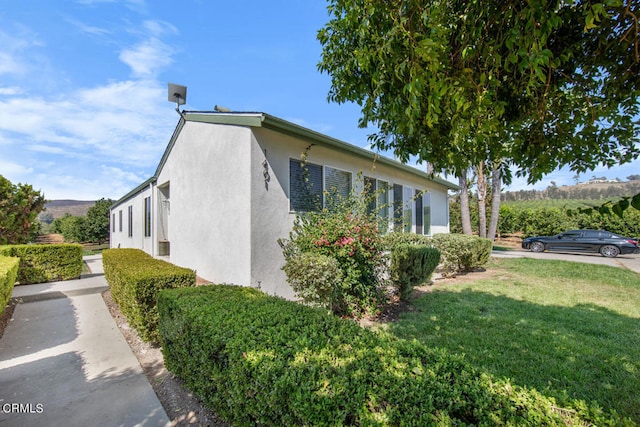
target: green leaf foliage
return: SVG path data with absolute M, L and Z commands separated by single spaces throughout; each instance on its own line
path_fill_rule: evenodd
M 375 312 L 384 301 L 386 283 L 381 277 L 382 270 L 385 266 L 385 258 L 376 220 L 374 215 L 366 211 L 367 202 L 352 190 L 351 194 L 345 198 L 330 193 L 325 193 L 326 206 L 319 211 L 303 212 L 297 214 L 289 239 L 280 240 L 286 262 L 284 270 L 288 275 L 289 282 L 297 287 L 301 279 L 300 272 L 296 271 L 291 263 L 297 264 L 302 254 L 311 253 L 330 257 L 336 261 L 341 273 L 330 280 L 325 271 L 321 274 L 333 283 L 314 280 L 306 285 L 314 283 L 324 288 L 317 293 L 330 298 L 329 306 L 335 314 L 352 317 L 358 317 L 369 312 Z M 320 274 L 320 270 L 309 270 L 313 275 Z M 326 287 L 334 286 L 330 293 Z M 322 265 L 328 265 L 324 260 Z
M 470 236 L 462 234 L 435 234 L 432 239 L 432 244 L 440 251 L 442 259 L 442 272 L 444 276 L 454 276 L 460 272 L 472 271 L 472 270 L 483 267 L 489 260 L 492 248 L 492 240 L 475 236 Z
M 424 426 L 437 425 L 509 425 L 514 426 L 615 424 L 616 420 L 607 418 L 589 406 L 573 408 L 558 408 L 554 401 L 533 390 L 528 390 L 494 378 L 470 367 L 462 357 L 412 341 L 405 341 L 374 333 L 353 322 L 330 315 L 324 310 L 305 306 L 266 295 L 255 289 L 235 286 L 215 285 L 198 288 L 163 290 L 158 297 L 159 327 L 165 364 L 175 374 L 208 406 L 231 425 L 297 426 L 326 425 Z
M 336 284 L 342 283 L 343 275 L 340 265 L 336 259 L 329 256 L 311 252 L 307 252 L 295 256 L 289 257 L 282 269 L 285 271 L 289 283 L 298 297 L 299 297 L 306 303 L 320 306 L 331 309 L 333 302 L 338 298 L 334 294 L 337 289 Z
M 158 342 L 158 326 L 157 295 L 161 289 L 195 286 L 196 276 L 193 270 L 179 267 L 161 260 L 155 259 L 140 249 L 109 249 L 102 252 L 105 276 L 114 299 L 130 324 L 137 330 L 144 341 Z
M 9 257 L 0 255 L 0 312 L 3 311 L 10 298 L 15 285 L 19 267 L 20 260 L 16 257 Z
M 17 257 L 20 259 L 20 266 L 18 271 L 17 282 L 20 284 L 31 284 L 55 281 L 75 279 L 80 277 L 82 270 L 82 246 L 75 244 L 66 244 L 38 245 L 31 244 L 27 245 L 10 245 L 0 247 L 0 255 L 6 256 Z
M 332 78 L 328 99 L 337 103 L 356 102 L 361 108 L 360 126 L 375 125 L 379 130 L 369 137 L 375 148 L 393 151 L 403 162 L 413 156 L 431 163 L 436 170 L 463 170 L 483 162 L 510 164 L 531 183 L 562 166 L 567 166 L 574 172 L 584 172 L 602 164 L 610 167 L 639 158 L 640 68 L 637 3 L 633 2 L 566 1 L 562 2 L 444 1 L 329 0 L 329 20 L 317 33 L 323 51 L 318 67 Z M 510 177 L 509 167 L 502 170 L 506 179 Z
M 0 245 L 11 244 L 21 244 L 33 241 L 38 231 L 36 217 L 44 208 L 45 201 L 44 197 L 39 191 L 35 191 L 30 184 L 20 184 L 14 185 L 0 174 Z
M 424 245 L 400 244 L 395 246 L 391 253 L 390 270 L 391 279 L 398 290 L 399 295 L 401 299 L 406 300 L 411 294 L 413 287 L 429 281 L 440 261 L 440 251 L 432 246 Z

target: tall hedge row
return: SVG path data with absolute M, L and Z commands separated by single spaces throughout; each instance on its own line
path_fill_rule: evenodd
M 508 205 L 500 207 L 500 214 L 498 230 L 501 234 L 523 233 L 524 237 L 540 235 L 552 235 L 573 229 L 603 229 L 628 237 L 640 236 L 640 210 L 628 209 L 621 218 L 613 214 L 605 215 L 581 213 L 575 212 L 570 216 L 567 209 L 563 208 L 520 209 Z
M 179 267 L 161 260 L 155 259 L 140 249 L 109 249 L 102 252 L 103 265 L 106 279 L 109 285 L 112 296 L 131 325 L 136 329 L 143 340 L 155 342 L 159 339 L 157 329 L 158 322 L 157 295 L 161 289 L 195 286 L 195 271 Z
M 558 409 L 553 400 L 478 372 L 458 356 L 414 342 L 402 341 L 364 329 L 355 323 L 327 314 L 326 310 L 316 309 L 266 295 L 252 288 L 214 285 L 200 288 L 163 290 L 158 299 L 162 348 L 166 367 L 184 380 L 186 385 L 222 418 L 233 425 L 294 426 L 331 425 L 509 425 L 514 426 L 615 424 L 595 409 L 586 405 L 576 408 Z
M 23 245 L 9 245 L 0 247 L 0 255 L 15 257 L 20 258 L 20 263 L 17 280 L 18 284 L 31 284 L 62 280 L 75 279 L 80 277 L 82 270 L 82 246 L 77 244 L 54 244 L 50 245 L 27 244 Z
M 17 277 L 19 266 L 20 258 L 12 257 L 0 256 L 0 314 L 3 311 L 11 296 Z

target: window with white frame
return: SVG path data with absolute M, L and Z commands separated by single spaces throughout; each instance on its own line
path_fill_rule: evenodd
M 422 198 L 423 218 L 424 224 L 423 235 L 430 235 L 431 233 L 430 227 L 431 223 L 430 202 L 430 193 L 426 192 L 422 194 Z
M 385 181 L 378 180 L 377 185 L 378 189 L 377 202 L 379 223 L 380 231 L 386 233 L 389 229 L 389 214 L 390 198 L 389 183 Z
M 112 232 L 116 232 L 116 217 L 115 213 L 112 213 Z
M 327 166 L 324 167 L 324 189 L 329 195 L 329 197 L 337 197 L 338 201 L 346 199 L 350 194 L 352 186 L 352 176 L 351 172 L 341 170 Z
M 144 200 L 144 226 L 145 234 L 144 232 L 145 237 L 150 237 L 151 235 L 151 197 L 146 197 Z
M 390 195 L 388 182 L 365 176 L 364 179 L 364 191 L 365 197 L 368 197 L 367 206 L 367 213 L 376 215 L 378 220 L 378 225 L 380 233 L 386 233 L 389 229 L 389 205 Z
M 403 228 L 404 232 L 413 232 L 414 216 L 415 212 L 414 205 L 415 205 L 414 198 L 414 192 L 412 187 L 408 186 L 403 186 Z
M 119 232 L 122 232 L 123 230 L 123 211 L 121 210 L 119 210 Z
M 399 184 L 393 184 L 393 231 L 398 232 L 403 231 L 403 186 Z
M 323 179 L 323 170 L 322 166 L 310 163 L 302 163 L 300 160 L 290 159 L 290 182 L 289 187 L 290 211 L 309 211 L 320 210 L 322 205 Z
M 133 237 L 133 206 L 128 206 L 128 237 Z
M 424 227 L 423 222 L 423 192 L 416 189 L 415 192 L 415 230 L 416 234 L 423 234 Z

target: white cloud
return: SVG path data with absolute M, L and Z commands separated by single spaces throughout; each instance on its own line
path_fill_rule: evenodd
M 112 33 L 110 30 L 103 28 L 86 24 L 80 21 L 73 19 L 67 19 L 66 21 L 76 27 L 81 31 L 88 34 L 95 36 L 103 36 L 108 35 Z
M 11 177 L 15 177 L 16 179 L 20 179 L 25 176 L 33 172 L 33 168 L 26 167 L 22 165 L 0 159 L 0 170 L 2 175 L 8 179 L 13 181 Z
M 143 26 L 151 36 L 157 37 L 168 34 L 178 34 L 178 30 L 175 26 L 170 23 L 165 21 L 152 20 L 148 20 L 143 23 Z
M 173 63 L 172 56 L 174 52 L 172 48 L 168 45 L 156 38 L 151 38 L 140 43 L 132 48 L 123 50 L 120 54 L 119 59 L 131 68 L 134 76 L 143 78 L 152 77 L 161 69 Z
M 0 95 L 6 96 L 17 95 L 24 93 L 23 89 L 20 88 L 15 86 L 11 86 L 13 87 L 0 87 Z
M 5 74 L 18 74 L 23 73 L 26 69 L 26 65 L 22 63 L 10 54 L 6 52 L 0 52 L 0 75 Z

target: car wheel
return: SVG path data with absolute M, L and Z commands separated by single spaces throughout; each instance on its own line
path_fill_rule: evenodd
M 536 241 L 537 242 L 532 242 L 530 246 L 530 250 L 533 252 L 544 252 L 545 248 L 544 244 L 542 242 L 538 242 Z
M 600 248 L 600 253 L 602 256 L 609 257 L 616 257 L 620 252 L 620 251 L 617 246 L 611 245 L 605 245 Z

